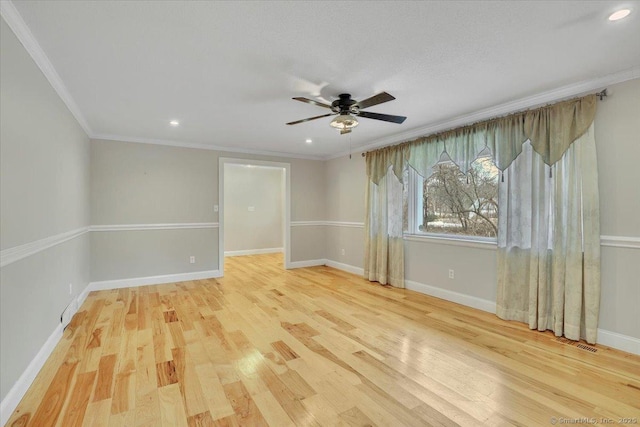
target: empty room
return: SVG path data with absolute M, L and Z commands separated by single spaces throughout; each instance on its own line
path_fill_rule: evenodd
M 640 1 L 180 1 L 0 0 L 0 426 L 469 426 L 636 425 L 640 419 Z

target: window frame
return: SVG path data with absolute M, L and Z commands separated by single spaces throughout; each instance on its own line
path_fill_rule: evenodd
M 403 232 L 403 236 L 405 240 L 414 241 L 428 241 L 466 246 L 481 247 L 497 247 L 497 237 L 489 237 L 458 234 L 449 234 L 428 232 L 420 230 L 418 226 L 418 219 L 423 206 L 423 181 L 427 179 L 419 175 L 411 166 L 407 166 L 408 170 L 407 189 L 407 216 L 408 230 Z

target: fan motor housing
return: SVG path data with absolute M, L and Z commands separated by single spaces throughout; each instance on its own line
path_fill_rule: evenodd
M 332 111 L 342 113 L 340 114 L 356 113 L 356 115 L 359 110 L 356 100 L 351 99 L 351 94 L 340 94 L 338 99 L 332 102 L 331 107 Z

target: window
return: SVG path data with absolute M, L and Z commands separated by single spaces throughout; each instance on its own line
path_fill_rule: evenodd
M 497 235 L 498 205 L 498 187 L 499 171 L 489 156 L 481 156 L 473 162 L 469 171 L 466 175 L 462 173 L 456 164 L 449 160 L 439 162 L 434 168 L 433 174 L 426 179 L 420 176 L 410 167 L 405 172 L 405 186 L 404 191 L 405 232 L 413 234 L 426 234 L 464 236 L 495 239 Z

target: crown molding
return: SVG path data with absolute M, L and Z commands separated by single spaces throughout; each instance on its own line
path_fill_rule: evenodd
M 602 89 L 609 85 L 620 83 L 640 77 L 640 67 L 635 67 L 623 71 L 596 78 L 574 83 L 517 100 L 508 102 L 467 114 L 409 130 L 386 137 L 377 139 L 366 145 L 353 147 L 352 152 L 362 152 L 376 149 L 381 147 L 400 143 L 446 130 L 505 115 L 528 109 L 539 107 L 543 105 L 586 94 Z M 343 151 L 338 154 L 326 156 L 325 161 L 349 155 L 349 151 Z
M 106 140 L 135 143 L 168 146 L 182 148 L 188 148 L 215 151 L 234 153 L 275 157 L 293 158 L 311 160 L 325 160 L 325 156 L 317 156 L 262 150 L 257 150 L 234 147 L 219 146 L 208 144 L 183 142 L 175 140 L 168 140 L 136 137 L 108 134 L 93 134 L 89 137 L 94 140 Z
M 20 41 L 66 106 L 87 135 L 91 137 L 92 133 L 91 129 L 80 109 L 74 100 L 51 62 L 23 19 L 11 0 L 0 0 L 0 14 Z

